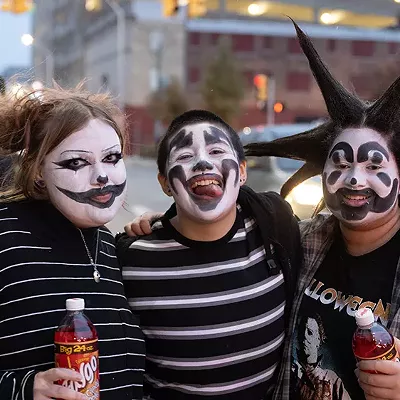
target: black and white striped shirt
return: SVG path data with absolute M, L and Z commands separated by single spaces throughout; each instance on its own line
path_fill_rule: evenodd
M 79 231 L 49 203 L 37 201 L 6 204 L 0 204 L 0 400 L 27 400 L 33 397 L 32 389 L 34 374 L 54 367 L 54 332 L 64 316 L 66 298 L 81 297 L 85 299 L 87 315 L 95 325 L 99 336 L 99 355 L 101 400 L 141 399 L 143 391 L 142 382 L 144 363 L 144 339 L 136 318 L 130 312 L 124 293 L 119 266 L 116 259 L 114 237 L 105 227 L 100 228 L 97 263 L 101 278 L 100 283 L 95 283 L 91 264 Z M 97 238 L 97 229 L 82 230 L 94 260 L 95 243 Z
M 266 253 L 259 230 L 254 219 L 245 215 L 238 205 L 237 218 L 230 232 L 222 239 L 212 242 L 195 242 L 184 237 L 175 230 L 167 219 L 161 221 L 151 235 L 135 240 L 123 236 L 117 243 L 117 253 L 122 267 L 125 290 L 131 309 L 140 316 L 141 325 L 146 337 L 146 358 L 145 391 L 154 399 L 161 400 L 200 399 L 259 400 L 265 397 L 275 378 L 274 373 L 279 362 L 284 334 L 284 314 L 285 300 L 283 273 L 269 275 L 266 259 L 273 256 L 269 248 Z

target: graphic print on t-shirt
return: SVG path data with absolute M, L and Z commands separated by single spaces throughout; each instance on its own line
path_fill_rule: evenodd
M 296 329 L 294 333 L 293 348 L 291 385 L 293 392 L 291 399 L 312 400 L 357 400 L 365 398 L 362 390 L 359 386 L 355 375 L 356 363 L 352 350 L 352 337 L 356 327 L 354 315 L 359 308 L 368 307 L 373 310 L 376 321 L 387 327 L 390 311 L 390 301 L 393 282 L 398 260 L 398 252 L 396 248 L 397 235 L 381 248 L 363 256 L 353 257 L 346 252 L 341 241 L 337 239 L 329 251 L 324 261 L 307 288 L 305 290 L 296 323 Z

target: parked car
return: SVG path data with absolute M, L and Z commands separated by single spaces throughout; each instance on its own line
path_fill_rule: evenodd
M 256 191 L 260 192 L 267 191 L 275 191 L 279 193 L 282 186 L 287 180 L 292 175 L 303 165 L 302 161 L 276 157 L 248 157 L 248 175 L 247 184 Z M 319 176 L 308 179 L 293 189 L 286 199 L 291 205 L 296 215 L 301 219 L 309 218 L 312 214 L 315 208 L 322 198 L 323 194 L 321 180 Z M 320 120 L 313 123 L 284 124 L 280 125 L 247 127 L 238 133 L 244 146 L 249 143 L 269 141 L 279 138 L 299 133 L 313 128 L 320 124 Z

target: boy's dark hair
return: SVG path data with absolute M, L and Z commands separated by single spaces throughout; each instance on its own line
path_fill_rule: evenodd
M 400 77 L 395 81 L 377 101 L 370 103 L 362 100 L 354 94 L 349 92 L 339 81 L 334 78 L 319 56 L 310 39 L 292 19 L 301 48 L 308 60 L 312 72 L 321 91 L 330 117 L 327 122 L 311 130 L 295 135 L 262 143 L 253 143 L 246 146 L 246 156 L 276 156 L 301 160 L 306 162 L 282 187 L 280 194 L 284 197 L 296 186 L 308 178 L 322 173 L 324 165 L 330 149 L 334 141 L 345 128 L 370 128 L 380 133 L 388 142 L 389 147 L 396 157 L 397 164 L 400 168 Z
M 172 137 L 186 126 L 201 123 L 210 123 L 218 126 L 224 130 L 230 137 L 232 143 L 237 153 L 240 162 L 245 161 L 245 156 L 243 146 L 238 135 L 234 129 L 221 118 L 212 112 L 205 110 L 190 110 L 180 115 L 173 120 L 159 143 L 158 149 L 157 160 L 158 169 L 161 174 L 165 176 L 166 163 L 169 155 L 169 142 Z

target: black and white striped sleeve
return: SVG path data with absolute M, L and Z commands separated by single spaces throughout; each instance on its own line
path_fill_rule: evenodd
M 23 372 L 19 371 L 0 371 L 0 399 L 15 400 L 33 400 L 33 385 L 35 376 L 37 371 L 33 370 Z

